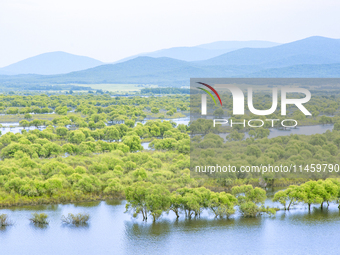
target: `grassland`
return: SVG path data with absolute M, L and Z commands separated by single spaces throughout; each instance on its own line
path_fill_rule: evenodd
M 158 86 L 154 85 L 133 84 L 85 84 L 93 89 L 98 90 L 100 90 L 112 92 L 126 92 L 139 91 L 143 88 L 148 87 L 153 88 Z M 80 86 L 85 86 L 84 84 L 73 84 L 71 85 Z

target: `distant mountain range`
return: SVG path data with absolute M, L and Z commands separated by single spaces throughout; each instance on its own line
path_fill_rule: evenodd
M 70 54 L 65 52 L 57 51 L 58 52 L 53 52 L 41 54 L 18 62 L 2 68 L 0 68 L 0 74 L 14 75 L 19 74 L 36 74 L 47 75 L 60 74 L 92 68 L 103 64 L 103 62 L 92 58 Z
M 57 51 L 59 52 L 53 52 L 41 54 L 18 62 L 2 68 L 0 68 L 0 75 L 35 74 L 45 75 L 62 74 L 73 72 L 95 67 L 104 64 L 103 62 L 92 58 L 70 54 L 65 52 Z M 235 50 L 247 47 L 256 48 L 264 48 L 279 45 L 279 43 L 264 41 L 221 41 L 219 42 L 215 42 L 192 47 L 176 47 L 153 52 L 140 54 L 117 61 L 114 63 L 119 63 L 136 58 L 140 56 L 147 56 L 155 58 L 164 57 L 187 61 L 191 61 L 206 60 L 226 53 Z
M 321 37 L 310 37 L 305 39 L 293 42 L 265 48 L 245 48 L 239 49 L 202 61 L 185 61 L 167 57 L 161 57 L 157 58 L 145 56 L 131 59 L 123 62 L 111 64 L 106 64 L 83 70 L 65 74 L 51 75 L 30 75 L 0 76 L 0 83 L 6 84 L 15 83 L 35 83 L 54 84 L 77 83 L 81 84 L 112 83 L 129 84 L 127 83 L 146 84 L 157 84 L 163 86 L 178 86 L 189 85 L 189 78 L 228 77 L 294 77 L 298 78 L 307 77 L 323 78 L 334 77 L 340 77 L 340 40 Z M 229 47 L 228 44 L 233 42 L 217 42 L 204 46 L 213 50 L 217 50 L 221 47 Z
M 279 67 L 300 64 L 327 64 L 340 62 L 340 39 L 333 39 L 315 36 L 273 47 L 260 49 L 248 48 L 239 49 L 210 59 L 209 60 L 197 62 L 197 64 L 208 65 L 260 65 L 264 67 Z
M 265 48 L 279 45 L 281 44 L 273 42 L 265 41 L 219 41 L 217 42 L 209 43 L 191 47 L 175 47 L 167 49 L 164 49 L 152 52 L 135 55 L 115 62 L 116 63 L 124 62 L 131 59 L 142 56 L 146 56 L 155 58 L 164 57 L 172 58 L 185 61 L 194 61 L 205 60 L 236 50 L 243 48 Z

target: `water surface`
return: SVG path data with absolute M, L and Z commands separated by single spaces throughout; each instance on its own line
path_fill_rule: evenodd
M 340 217 L 337 205 L 333 204 L 321 211 L 317 205 L 309 214 L 306 206 L 299 206 L 289 212 L 279 211 L 275 217 L 242 218 L 237 214 L 229 220 L 223 219 L 215 219 L 214 216 L 205 211 L 199 219 L 188 220 L 182 215 L 177 221 L 173 213 L 163 216 L 157 223 L 147 222 L 142 222 L 141 218 L 134 218 L 124 212 L 125 201 L 111 201 L 109 202 L 99 202 L 48 206 L 18 207 L 7 209 L 1 209 L 0 213 L 6 213 L 15 221 L 14 225 L 0 230 L 0 240 L 1 254 L 33 254 L 37 255 L 58 254 L 132 254 L 231 254 L 339 254 L 339 239 Z M 70 212 L 75 213 L 82 212 L 89 213 L 91 218 L 87 227 L 74 227 L 61 224 L 60 217 Z M 51 223 L 44 228 L 33 225 L 28 220 L 32 212 L 47 212 Z M 276 205 L 268 200 L 269 205 Z

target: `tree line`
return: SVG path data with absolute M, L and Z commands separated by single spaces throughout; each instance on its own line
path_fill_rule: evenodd
M 309 211 L 312 204 L 320 204 L 321 209 L 325 203 L 328 207 L 330 202 L 338 202 L 340 198 L 340 180 L 338 179 L 330 178 L 325 180 L 309 181 L 299 186 L 295 185 L 290 185 L 287 189 L 277 192 L 274 197 L 273 201 L 280 202 L 283 206 L 285 210 L 290 210 L 291 207 L 298 203 L 304 203 L 308 205 Z
M 236 212 L 235 208 L 236 204 L 244 217 L 255 217 L 260 214 L 265 213 L 272 215 L 276 212 L 274 208 L 264 207 L 264 202 L 266 198 L 266 191 L 258 187 L 253 188 L 251 185 L 234 186 L 231 193 L 221 192 L 214 192 L 204 187 L 194 188 L 180 188 L 172 192 L 164 186 L 157 184 L 153 184 L 146 182 L 137 182 L 126 188 L 125 195 L 128 202 L 126 205 L 126 211 L 132 213 L 134 217 L 141 215 L 144 222 L 148 219 L 148 214 L 155 221 L 164 213 L 174 212 L 178 219 L 182 213 L 186 218 L 199 217 L 204 209 L 208 210 L 213 213 L 215 217 L 224 218 L 228 218 Z

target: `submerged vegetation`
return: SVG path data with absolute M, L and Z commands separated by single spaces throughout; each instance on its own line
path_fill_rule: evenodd
M 40 224 L 45 225 L 49 223 L 47 220 L 48 216 L 47 214 L 43 213 L 33 213 L 31 218 L 29 219 L 32 223 L 36 224 Z
M 88 221 L 90 217 L 89 214 L 85 214 L 79 213 L 75 215 L 71 213 L 70 212 L 66 218 L 64 215 L 63 215 L 61 219 L 63 223 L 68 224 L 78 225 L 82 225 L 87 224 Z
M 160 185 L 143 182 L 137 182 L 126 189 L 126 198 L 128 202 L 126 205 L 126 211 L 132 211 L 134 217 L 137 217 L 140 213 L 146 222 L 148 214 L 152 216 L 154 221 L 161 216 L 163 212 L 173 211 L 178 219 L 183 211 L 186 218 L 199 217 L 204 209 L 208 210 L 213 213 L 215 217 L 224 218 L 228 218 L 235 213 L 235 206 L 238 205 L 240 210 L 245 217 L 254 217 L 261 213 L 275 214 L 275 210 L 263 206 L 266 196 L 265 190 L 257 187 L 255 189 L 250 185 L 245 185 L 233 187 L 232 191 L 233 195 L 224 192 L 216 193 L 203 187 L 197 188 L 181 188 L 176 190 L 171 193 L 168 189 Z
M 4 227 L 9 226 L 13 224 L 10 220 L 7 214 L 0 214 L 0 227 Z

